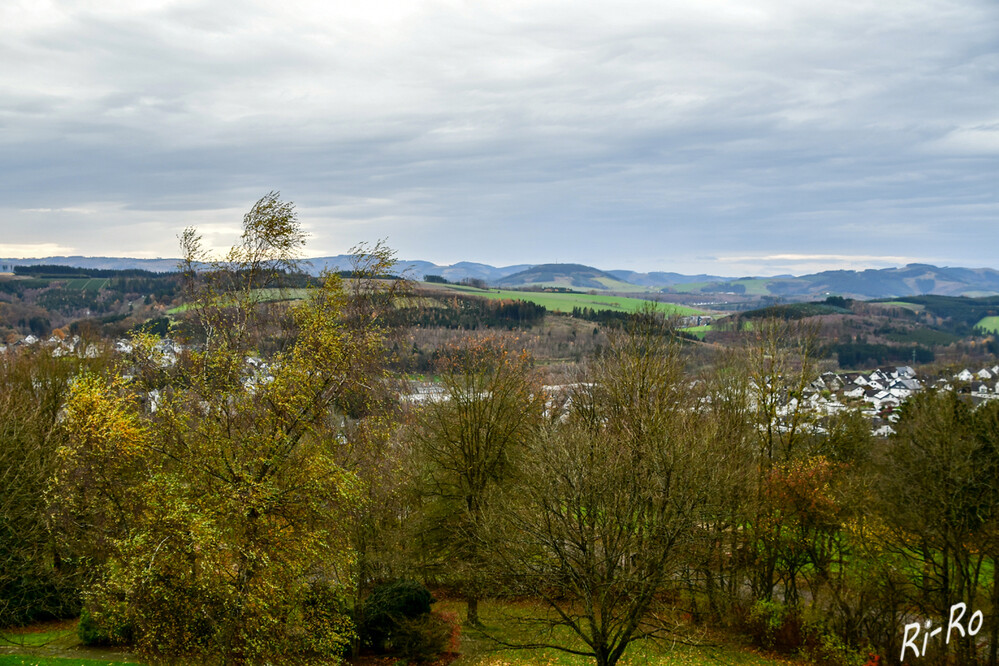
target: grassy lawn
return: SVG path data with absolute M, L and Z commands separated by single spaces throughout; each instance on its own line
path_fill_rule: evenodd
M 991 333 L 999 333 L 999 316 L 992 316 L 990 317 L 985 317 L 976 324 L 976 327 Z
M 136 662 L 127 661 L 128 655 L 114 649 L 92 648 L 83 646 L 78 636 L 76 619 L 66 621 L 48 622 L 19 629 L 0 631 L 0 666 L 66 666 L 70 665 L 91 666 L 106 666 L 111 664 L 132 663 Z
M 452 666 L 526 666 L 530 665 L 559 666 L 590 666 L 594 659 L 550 649 L 502 649 L 489 635 L 505 642 L 539 641 L 544 638 L 535 635 L 522 623 L 525 618 L 540 611 L 540 607 L 535 604 L 491 601 L 480 603 L 480 617 L 483 623 L 483 631 L 463 629 L 461 639 L 461 655 Z M 806 663 L 789 658 L 762 654 L 730 637 L 700 632 L 685 638 L 696 645 L 686 645 L 676 642 L 669 644 L 654 644 L 647 641 L 636 642 L 630 645 L 620 663 L 625 666 L 703 666 L 724 664 L 735 666 L 772 666 L 776 664 L 801 664 Z M 453 613 L 460 619 L 464 618 L 465 606 L 462 602 L 446 600 L 435 603 L 435 610 Z M 579 648 L 581 643 L 566 630 L 549 637 L 548 641 Z
M 460 656 L 452 666 L 590 666 L 594 659 L 550 649 L 503 649 L 491 637 L 508 642 L 553 642 L 572 647 L 582 647 L 580 641 L 568 630 L 557 631 L 553 636 L 538 636 L 523 622 L 526 618 L 540 614 L 544 607 L 534 602 L 482 601 L 480 605 L 480 617 L 483 623 L 483 631 L 462 628 Z M 623 666 L 751 666 L 798 665 L 807 663 L 786 656 L 763 654 L 742 641 L 736 636 L 703 630 L 692 630 L 683 638 L 689 645 L 678 643 L 655 644 L 645 641 L 632 643 L 619 664 Z M 40 625 L 33 629 L 0 633 L 0 666 L 112 666 L 123 663 L 134 663 L 125 652 L 82 647 L 76 635 L 75 621 Z M 461 621 L 465 614 L 465 603 L 453 600 L 443 600 L 435 604 L 435 610 L 452 614 Z
M 461 285 L 442 285 L 447 289 L 492 299 L 520 300 L 539 304 L 551 311 L 571 312 L 574 307 L 623 312 L 635 312 L 653 302 L 638 298 L 597 294 L 553 293 L 493 289 L 483 290 Z M 657 305 L 663 312 L 680 315 L 701 314 L 698 310 L 676 304 L 661 303 Z
M 684 332 L 695 336 L 699 339 L 703 341 L 708 331 L 713 330 L 712 326 L 711 324 L 698 326 L 680 329 Z
M 77 646 L 80 642 L 77 633 L 77 620 L 72 620 L 44 622 L 27 627 L 0 631 L 0 647 L 48 647 L 61 648 Z

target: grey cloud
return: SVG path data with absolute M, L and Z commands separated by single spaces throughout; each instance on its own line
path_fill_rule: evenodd
M 556 245 L 562 259 L 593 263 L 647 269 L 670 269 L 670 263 L 738 248 L 866 254 L 887 243 L 902 245 L 898 254 L 970 256 L 967 246 L 999 241 L 995 225 L 997 153 L 981 149 L 995 125 L 997 9 L 987 3 L 928 1 L 896 5 L 872 2 L 716 4 L 722 15 L 688 3 L 560 4 L 534 3 L 504 9 L 476 3 L 419 5 L 404 17 L 313 20 L 264 2 L 239 11 L 198 2 L 125 17 L 79 12 L 57 26 L 13 35 L 3 55 L 36 63 L 23 74 L 0 73 L 0 89 L 15 92 L 0 102 L 0 192 L 13 208 L 73 207 L 89 201 L 118 202 L 121 216 L 162 215 L 166 227 L 193 211 L 245 208 L 264 191 L 277 188 L 296 201 L 320 242 L 333 252 L 361 238 L 339 239 L 344 232 L 390 237 L 407 256 L 467 258 L 495 263 L 545 260 Z M 88 220 L 90 253 L 114 253 L 115 238 Z M 9 211 L 4 226 L 24 219 Z

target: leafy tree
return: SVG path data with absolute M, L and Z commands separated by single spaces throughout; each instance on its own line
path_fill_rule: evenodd
M 203 662 L 253 663 L 337 660 L 354 635 L 345 603 L 353 572 L 348 517 L 361 500 L 357 477 L 341 465 L 350 411 L 364 412 L 363 405 L 377 383 L 383 336 L 366 305 L 357 305 L 343 279 L 330 274 L 303 304 L 262 307 L 258 290 L 268 286 L 277 269 L 292 266 L 303 236 L 292 209 L 273 193 L 258 202 L 244 220 L 242 240 L 220 262 L 206 262 L 196 232 L 188 230 L 182 238 L 194 316 L 204 333 L 203 343 L 187 348 L 171 367 L 153 335 L 135 334 L 132 351 L 108 374 L 83 376 L 74 385 L 64 424 L 68 442 L 61 452 L 59 506 L 63 514 L 78 517 L 82 531 L 100 537 L 99 570 L 85 603 L 98 624 L 132 627 L 138 649 L 154 658 L 194 655 Z M 381 246 L 367 257 L 367 267 L 381 272 L 394 258 Z M 279 349 L 265 361 L 247 362 L 265 342 Z
M 954 392 L 925 391 L 910 398 L 902 407 L 896 433 L 880 462 L 880 513 L 889 531 L 888 545 L 897 556 L 908 564 L 913 603 L 925 614 L 947 619 L 952 604 L 963 602 L 972 607 L 984 600 L 980 598 L 984 562 L 989 555 L 995 556 L 994 526 L 999 514 L 999 492 L 996 485 L 997 469 L 995 442 L 996 408 L 990 407 L 976 412 Z M 956 638 L 959 662 L 968 663 L 975 661 L 977 647 L 971 637 Z
M 71 378 L 86 362 L 76 357 L 53 358 L 46 350 L 28 348 L 16 351 L 0 352 L 0 501 L 0 628 L 32 621 L 72 615 L 79 610 L 79 567 L 75 565 L 76 550 L 65 548 L 56 542 L 45 499 L 50 479 L 56 468 L 56 451 L 63 442 L 57 423 L 68 392 Z
M 468 604 L 468 622 L 478 624 L 477 606 L 482 590 L 482 573 L 490 554 L 484 549 L 482 532 L 484 516 L 499 487 L 513 478 L 517 461 L 539 421 L 544 406 L 542 393 L 531 375 L 531 359 L 526 353 L 514 351 L 498 338 L 465 339 L 444 350 L 436 365 L 443 391 L 442 399 L 430 401 L 416 413 L 417 425 L 413 432 L 418 474 L 418 491 L 423 499 L 422 538 L 434 555 L 426 565 L 432 567 L 446 567 L 464 593 Z

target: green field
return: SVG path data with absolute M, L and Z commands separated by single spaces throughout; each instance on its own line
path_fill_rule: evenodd
M 910 303 L 901 301 L 885 301 L 883 302 L 872 302 L 871 305 L 878 305 L 896 307 L 906 309 L 916 313 L 925 310 L 925 306 L 921 304 Z
M 310 289 L 306 288 L 291 288 L 287 289 L 269 288 L 253 290 L 258 303 L 287 300 L 303 300 L 308 297 Z M 168 310 L 166 314 L 176 314 L 184 312 L 190 309 L 193 305 L 185 303 Z
M 713 330 L 712 326 L 711 324 L 698 326 L 680 329 L 684 332 L 693 335 L 699 339 L 703 341 L 705 338 L 707 332 Z
M 19 633 L 4 631 L 0 633 L 0 647 L 14 646 L 19 647 L 63 647 L 75 645 L 79 643 L 77 636 L 75 622 L 72 626 Z
M 575 307 L 624 312 L 636 312 L 654 302 L 643 299 L 629 297 L 595 294 L 561 293 L 551 293 L 493 289 L 484 290 L 458 285 L 445 285 L 446 289 L 492 299 L 506 299 L 532 302 L 543 306 L 550 311 L 571 312 Z M 657 305 L 663 313 L 683 315 L 702 314 L 698 310 L 675 304 L 661 303 Z
M 65 281 L 65 288 L 69 290 L 91 291 L 96 292 L 105 287 L 109 283 L 109 278 L 73 278 Z
M 486 290 L 460 285 L 444 285 L 432 284 L 433 287 L 493 299 L 519 300 L 536 303 L 552 311 L 571 313 L 574 307 L 623 312 L 636 312 L 654 302 L 643 299 L 629 297 L 594 294 L 530 292 L 526 291 L 491 289 Z M 286 300 L 299 300 L 307 297 L 309 289 L 259 290 L 260 301 Z M 685 315 L 702 314 L 702 311 L 675 304 L 659 303 L 658 308 L 663 312 L 673 315 Z M 183 304 L 168 311 L 168 315 L 186 311 L 191 305 Z
M 770 295 L 768 284 L 773 280 L 765 278 L 747 278 L 728 282 L 697 282 L 676 284 L 672 286 L 670 290 L 680 293 L 722 293 L 737 292 L 736 285 L 743 287 L 745 291 L 740 293 L 748 295 Z
M 690 283 L 681 283 L 672 285 L 671 289 L 678 293 L 689 293 L 700 292 L 709 285 L 719 284 L 712 282 L 694 282 Z
M 976 327 L 988 332 L 995 333 L 999 333 L 999 316 L 991 316 L 981 319 L 976 325 Z
M 745 289 L 745 294 L 750 295 L 768 295 L 771 293 L 767 285 L 774 280 L 762 278 L 760 279 L 746 279 L 738 280 L 728 283 L 731 285 L 742 285 Z M 722 288 L 722 291 L 734 291 L 734 290 Z
M 510 643 L 529 643 L 540 639 L 578 649 L 584 647 L 575 635 L 564 629 L 556 630 L 553 635 L 533 633 L 523 621 L 528 617 L 536 617 L 545 608 L 537 602 L 484 600 L 480 605 L 481 630 L 462 626 L 459 649 L 462 656 L 452 663 L 456 666 L 591 666 L 594 659 L 550 649 L 501 649 L 493 638 Z M 791 657 L 762 654 L 735 635 L 712 632 L 679 624 L 676 628 L 689 644 L 636 642 L 631 644 L 619 663 L 623 666 L 705 666 L 723 664 L 734 666 L 773 666 L 779 664 L 805 664 Z M 124 652 L 81 646 L 73 623 L 54 629 L 42 626 L 40 631 L 0 635 L 0 666 L 110 666 L 129 660 L 130 656 Z M 441 600 L 434 605 L 435 611 L 447 613 L 461 624 L 465 617 L 465 603 L 453 600 Z M 1 638 L 14 639 L 21 645 L 12 645 Z M 192 666 L 193 662 L 179 660 L 182 666 Z M 391 658 L 383 663 L 392 664 Z

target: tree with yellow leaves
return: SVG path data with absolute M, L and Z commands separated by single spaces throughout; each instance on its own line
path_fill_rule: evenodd
M 282 269 L 294 268 L 303 235 L 292 208 L 271 192 L 246 216 L 241 242 L 220 261 L 207 261 L 195 230 L 182 235 L 193 317 L 203 338 L 192 342 L 170 367 L 160 357 L 156 338 L 136 335 L 130 352 L 109 375 L 81 377 L 76 383 L 63 424 L 70 441 L 63 451 L 57 506 L 80 517 L 85 528 L 102 530 L 103 548 L 95 554 L 100 564 L 85 603 L 92 617 L 108 634 L 131 635 L 137 648 L 151 658 L 195 657 L 202 663 L 298 663 L 337 660 L 354 636 L 344 600 L 350 591 L 353 554 L 349 542 L 348 514 L 361 500 L 357 477 L 341 465 L 347 408 L 355 412 L 378 383 L 383 339 L 374 310 L 389 303 L 394 283 L 365 282 L 365 303 L 358 305 L 343 278 L 329 274 L 302 304 L 264 306 L 262 289 L 274 287 Z M 395 258 L 380 244 L 361 256 L 358 279 L 386 273 Z M 257 355 L 265 343 L 279 350 L 261 360 Z

